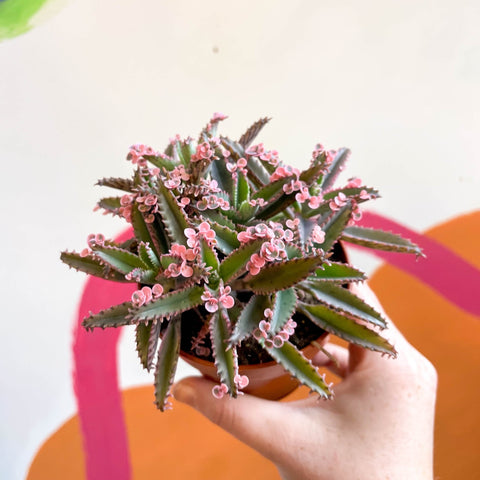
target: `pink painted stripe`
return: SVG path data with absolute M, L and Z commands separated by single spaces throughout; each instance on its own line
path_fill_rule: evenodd
M 419 245 L 427 257 L 416 260 L 414 256 L 373 250 L 367 250 L 394 266 L 413 276 L 428 285 L 449 301 L 471 314 L 480 316 L 480 302 L 479 298 L 480 278 L 480 270 L 440 243 L 424 235 L 415 232 L 383 216 L 370 212 L 365 212 L 361 222 L 361 226 L 376 228 L 397 233 Z
M 127 433 L 118 382 L 117 365 L 117 346 L 122 329 L 96 329 L 92 332 L 86 332 L 81 325 L 82 319 L 93 309 L 97 311 L 122 302 L 129 298 L 135 287 L 130 284 L 116 284 L 91 276 L 87 281 L 79 307 L 77 323 L 74 332 L 73 348 L 74 364 L 73 380 L 83 437 L 87 476 L 87 480 L 128 480 L 132 477 Z M 118 240 L 126 237 L 126 231 Z

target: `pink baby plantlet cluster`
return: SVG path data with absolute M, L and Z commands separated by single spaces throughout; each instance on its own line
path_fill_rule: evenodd
M 135 283 L 137 287 L 129 300 L 88 316 L 82 324 L 89 330 L 134 325 L 136 349 L 142 366 L 148 370 L 154 367 L 155 403 L 160 410 L 166 410 L 179 356 L 194 356 L 216 367 L 218 383 L 212 392 L 215 397 L 236 396 L 252 388 L 252 378 L 244 374 L 247 366 L 277 362 L 292 376 L 323 398 L 332 396 L 331 388 L 304 355 L 303 349 L 327 332 L 379 353 L 395 357 L 395 349 L 380 333 L 387 326 L 382 315 L 344 286 L 365 280 L 365 274 L 346 262 L 341 245 L 351 243 L 373 248 L 422 255 L 419 247 L 393 233 L 357 226 L 363 203 L 378 197 L 378 192 L 355 177 L 338 186 L 336 182 L 349 157 L 348 149 L 329 150 L 318 144 L 314 149 L 308 167 L 303 170 L 282 161 L 278 152 L 254 141 L 269 119 L 261 117 L 236 141 L 218 133 L 219 125 L 228 117 L 216 112 L 196 139 L 174 135 L 163 152 L 142 144 L 131 146 L 126 157 L 134 169 L 130 178 L 100 178 L 98 185 L 119 190 L 120 194 L 100 199 L 96 208 L 127 222 L 131 228 L 131 237 L 121 243 L 108 240 L 101 234 L 88 235 L 87 247 L 79 252 L 62 251 L 61 259 L 72 268 L 110 281 Z

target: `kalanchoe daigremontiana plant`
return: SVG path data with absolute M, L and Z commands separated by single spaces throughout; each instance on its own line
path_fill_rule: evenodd
M 347 264 L 332 260 L 332 252 L 340 240 L 378 249 L 421 254 L 418 246 L 391 233 L 355 226 L 355 222 L 361 217 L 360 204 L 378 196 L 377 190 L 364 186 L 356 177 L 340 188 L 333 186 L 349 155 L 348 149 L 328 150 L 319 145 L 315 148 L 308 169 L 301 171 L 280 162 L 277 152 L 251 143 L 269 119 L 264 118 L 252 125 L 237 142 L 216 134 L 218 124 L 225 116 L 216 113 L 201 133 L 198 141 L 175 137 L 163 154 L 143 145 L 132 145 L 127 158 L 136 167 L 131 179 L 103 178 L 97 184 L 125 191 L 122 196 L 103 198 L 97 205 L 107 212 L 123 218 L 133 227 L 132 238 L 119 244 L 99 234 L 88 236 L 88 247 L 80 253 L 62 252 L 61 259 L 75 269 L 109 280 L 139 284 L 131 300 L 86 318 L 83 323 L 87 329 L 136 325 L 136 344 L 142 365 L 149 370 L 155 365 L 155 393 L 157 406 L 162 410 L 166 408 L 180 350 L 215 362 L 220 383 L 212 393 L 219 398 L 227 393 L 235 397 L 249 380 L 238 372 L 238 362 L 275 360 L 302 383 L 321 396 L 328 397 L 332 394 L 323 378 L 301 352 L 304 329 L 317 335 L 323 330 L 369 349 L 395 356 L 395 349 L 377 332 L 386 326 L 382 315 L 341 285 L 365 280 L 364 273 Z

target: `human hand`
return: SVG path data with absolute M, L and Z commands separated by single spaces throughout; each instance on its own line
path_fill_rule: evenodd
M 348 349 L 329 343 L 324 348 L 336 358 L 337 364 L 320 351 L 312 360 L 315 365 L 326 367 L 343 379 L 335 388 L 335 398 L 331 400 L 320 400 L 315 396 L 292 402 L 278 402 L 261 399 L 246 394 L 235 399 L 227 397 L 217 401 L 211 393 L 214 383 L 202 377 L 185 378 L 174 386 L 175 399 L 191 406 L 221 427 L 274 462 L 285 480 L 388 479 L 433 479 L 433 432 L 437 377 L 434 367 L 423 355 L 414 348 L 391 323 L 384 333 L 398 350 L 398 358 L 394 360 L 383 358 L 377 353 L 352 345 Z M 356 286 L 358 295 L 381 311 L 384 311 L 372 291 L 366 285 Z

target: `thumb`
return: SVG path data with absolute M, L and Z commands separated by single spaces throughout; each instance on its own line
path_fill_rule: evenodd
M 211 421 L 266 457 L 275 462 L 283 450 L 278 441 L 278 431 L 286 414 L 285 409 L 288 409 L 288 404 L 262 399 L 246 394 L 233 398 L 227 395 L 221 399 L 213 398 L 212 389 L 216 384 L 208 379 L 201 377 L 188 377 L 175 384 L 173 394 L 176 400 L 191 406 Z

